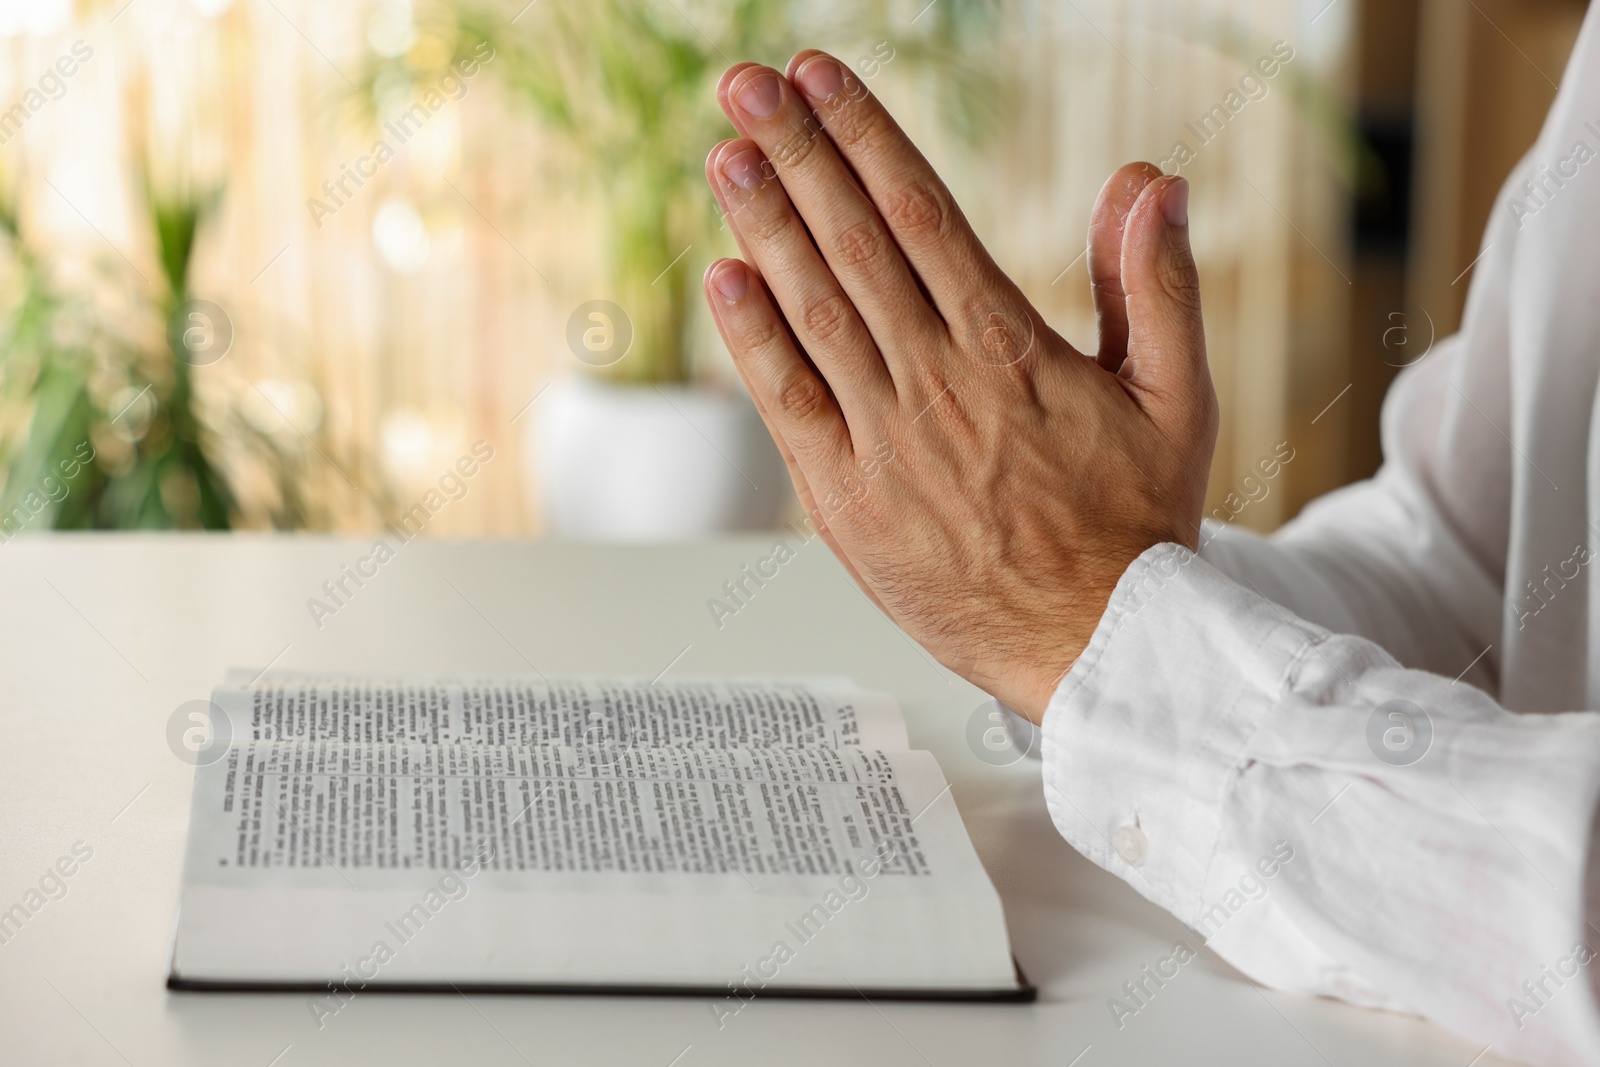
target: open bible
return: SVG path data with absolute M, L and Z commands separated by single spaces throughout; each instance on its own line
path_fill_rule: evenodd
M 215 747 L 198 759 L 169 987 L 183 989 L 485 989 L 703 994 L 741 1003 L 756 994 L 1031 1000 L 1033 992 L 1012 961 L 1000 900 L 966 834 L 942 774 L 930 753 L 908 750 L 904 720 L 892 699 L 841 680 L 726 679 L 677 681 L 503 677 L 355 678 L 276 674 L 254 679 L 236 673 L 212 694 L 208 727 Z

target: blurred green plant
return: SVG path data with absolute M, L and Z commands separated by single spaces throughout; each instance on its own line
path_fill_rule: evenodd
M 106 329 L 100 311 L 86 300 L 60 291 L 42 257 L 27 243 L 12 203 L 0 211 L 0 243 L 9 262 L 11 299 L 0 307 L 0 399 L 7 409 L 7 427 L 26 426 L 25 434 L 3 442 L 6 478 L 0 497 L 0 524 L 9 536 L 24 527 L 152 529 L 229 527 L 234 498 L 204 449 L 189 364 L 173 352 L 167 330 L 150 326 L 165 322 L 188 297 L 188 270 L 195 234 L 207 207 L 199 203 L 149 203 L 166 286 L 160 297 L 143 299 L 121 330 Z
M 196 237 L 215 210 L 219 194 L 164 197 L 146 191 L 142 203 L 154 236 L 162 285 L 131 277 L 132 264 L 101 264 L 87 292 L 67 291 L 50 270 L 50 261 L 30 244 L 12 198 L 0 201 L 0 464 L 0 542 L 25 529 L 228 529 L 239 513 L 236 495 L 212 454 L 219 436 L 204 418 L 195 387 L 197 359 L 189 275 Z M 287 456 L 272 438 L 229 412 L 220 412 L 228 439 L 244 453 L 264 460 L 279 493 L 270 515 L 275 525 L 304 525 L 307 512 Z
M 888 59 L 938 74 L 932 87 L 948 129 L 972 143 L 996 132 L 1004 107 L 1006 66 L 991 62 L 1007 4 L 981 0 L 943 0 L 935 5 L 892 4 L 882 0 L 822 11 L 796 0 L 585 0 L 581 3 L 465 0 L 442 3 L 417 15 L 418 43 L 406 53 L 376 65 L 367 86 L 392 85 L 396 74 L 421 87 L 486 41 L 494 56 L 483 68 L 554 137 L 567 191 L 600 211 L 606 276 L 602 295 L 627 310 L 635 336 L 629 356 L 606 373 L 640 383 L 683 382 L 692 376 L 690 325 L 698 299 L 698 276 L 719 248 L 732 250 L 714 201 L 704 182 L 704 157 L 713 144 L 734 133 L 712 94 L 718 75 L 736 60 L 752 59 L 780 66 L 799 48 L 823 40 L 853 42 L 872 74 Z

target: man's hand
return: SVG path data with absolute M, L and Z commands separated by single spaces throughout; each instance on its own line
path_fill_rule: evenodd
M 1089 266 L 1101 333 L 1098 357 L 1085 357 L 1052 330 L 986 252 L 938 177 L 879 102 L 843 64 L 810 50 L 792 59 L 787 76 L 754 64 L 736 64 L 718 83 L 719 102 L 742 136 L 714 148 L 706 173 L 749 262 L 719 260 L 706 272 L 705 291 L 719 328 L 788 464 L 797 492 L 836 553 L 885 611 L 942 662 L 1037 723 L 1060 679 L 1084 649 L 1122 572 L 1144 549 L 1167 540 L 1194 547 L 1218 421 L 1206 362 L 1197 277 L 1187 237 L 1187 184 L 1144 163 L 1123 167 L 1102 189 L 1090 226 Z

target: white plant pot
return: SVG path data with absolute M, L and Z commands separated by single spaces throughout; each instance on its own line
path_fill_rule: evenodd
M 681 386 L 623 385 L 575 375 L 552 383 L 534 406 L 524 439 L 525 469 L 538 475 L 528 486 L 530 503 L 543 514 L 548 533 L 580 539 L 636 542 L 691 539 L 730 531 L 770 528 L 777 524 L 793 494 L 782 460 L 753 404 L 744 394 Z

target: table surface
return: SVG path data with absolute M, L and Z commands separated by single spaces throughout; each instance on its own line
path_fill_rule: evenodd
M 306 601 L 368 550 L 372 541 L 288 536 L 25 536 L 0 547 L 0 910 L 12 907 L 80 840 L 94 853 L 0 950 L 0 1061 L 17 1064 L 228 1064 L 282 1067 L 332 1063 L 625 1064 L 635 1067 L 809 1063 L 1071 1065 L 1155 1064 L 1467 1065 L 1481 1050 L 1420 1021 L 1259 989 L 1206 950 L 1118 1028 L 1107 1001 L 1190 931 L 1074 852 L 1053 830 L 1043 803 L 1037 760 L 991 767 L 968 748 L 966 724 L 984 696 L 937 665 L 858 593 L 821 543 L 786 534 L 709 543 L 631 548 L 538 542 L 408 543 L 332 615 L 315 621 Z M 306 995 L 170 993 L 165 988 L 193 770 L 168 748 L 167 721 L 181 703 L 204 698 L 229 666 L 400 672 L 518 672 L 626 674 L 839 673 L 899 698 L 914 745 L 938 756 L 971 836 L 1003 899 L 1015 953 L 1041 993 L 1032 1006 L 757 1000 L 721 1025 L 704 999 L 361 993 L 319 1026 Z M 798 551 L 720 627 L 707 604 L 742 567 L 770 554 L 780 535 Z

